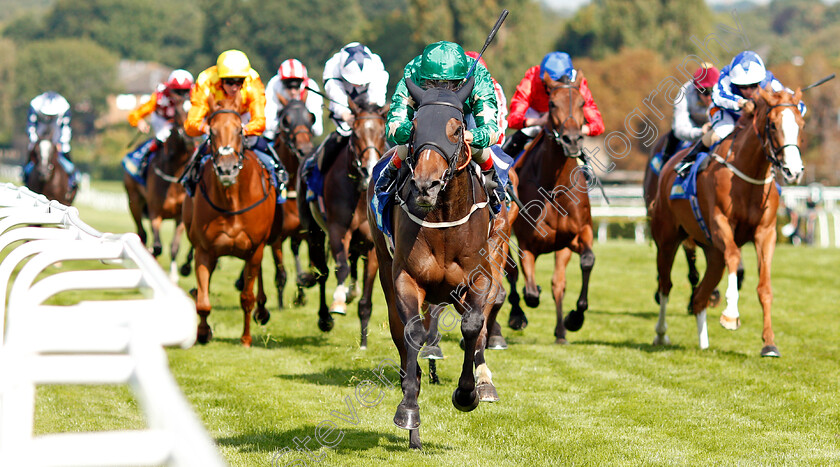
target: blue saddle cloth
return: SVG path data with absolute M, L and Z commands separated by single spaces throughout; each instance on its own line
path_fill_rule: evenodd
M 692 211 L 707 240 L 711 242 L 711 235 L 703 217 L 697 199 L 697 175 L 700 171 L 705 166 L 704 162 L 709 157 L 709 153 L 701 151 L 698 155 L 688 174 L 684 177 L 678 176 L 675 180 L 670 193 L 670 199 L 687 199 L 690 203 Z
M 149 147 L 154 143 L 154 138 L 150 138 L 134 150 L 128 153 L 122 160 L 121 164 L 125 171 L 136 181 L 142 186 L 146 186 L 146 175 L 148 170 L 149 164 L 147 164 L 141 168 L 141 165 L 144 154 L 149 153 Z
M 317 158 L 313 156 L 306 159 L 302 173 L 305 174 L 304 179 L 308 189 L 306 195 L 306 201 L 309 202 L 314 201 L 319 198 L 323 197 L 323 193 L 324 177 L 317 165 Z
M 649 163 L 652 170 L 654 174 L 658 176 L 660 175 L 662 166 L 675 154 L 680 151 L 687 148 L 692 144 L 687 141 L 680 141 L 674 154 L 670 154 L 666 156 L 662 150 L 654 154 Z
M 271 174 L 270 178 L 270 182 L 275 189 L 277 195 L 276 200 L 276 204 L 282 204 L 286 202 L 286 190 L 280 188 L 281 184 L 278 175 L 277 170 L 275 170 L 273 162 L 270 156 L 259 151 L 254 151 L 260 161 L 261 165 Z M 211 154 L 206 154 L 201 157 L 196 174 L 201 174 L 205 163 L 211 158 Z M 191 185 L 187 180 L 183 180 L 182 183 L 184 185 L 189 196 L 194 196 L 194 189 L 195 185 Z M 197 179 L 196 181 L 192 183 L 197 183 Z

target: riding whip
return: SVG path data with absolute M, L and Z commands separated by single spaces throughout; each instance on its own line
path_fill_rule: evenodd
M 311 91 L 336 104 L 344 107 L 347 108 L 352 111 L 349 106 L 338 102 L 332 99 L 331 99 L 323 93 L 308 86 L 305 86 L 305 89 Z
M 503 9 L 501 14 L 487 38 L 480 52 L 468 71 L 464 80 L 468 80 L 471 76 L 477 64 L 485 51 L 494 38 L 499 29 L 509 13 L 508 9 Z
M 138 130 L 135 135 L 128 144 L 127 143 L 126 149 L 133 147 L 133 146 L 142 133 Z
M 837 76 L 833 73 L 816 82 L 809 85 L 801 89 L 802 92 L 820 85 L 836 77 L 834 76 Z

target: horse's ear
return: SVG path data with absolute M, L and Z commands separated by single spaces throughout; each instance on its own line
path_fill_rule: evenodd
M 350 108 L 351 112 L 351 113 L 355 115 L 359 113 L 359 107 L 355 101 L 355 100 L 351 98 L 352 99 L 348 99 L 348 107 Z
M 235 109 L 239 109 L 241 107 L 242 99 L 242 93 L 240 92 L 236 92 L 233 100 L 234 106 Z
M 551 78 L 548 73 L 549 72 L 544 72 L 542 77 L 544 82 L 549 89 L 556 87 L 559 83 Z
M 761 98 L 766 102 L 771 105 L 773 104 L 773 93 L 772 89 L 769 84 L 766 88 L 761 88 L 759 87 L 758 91 Z
M 473 89 L 475 82 L 475 77 L 471 76 L 461 87 L 456 93 L 457 99 L 458 97 L 459 102 L 465 103 L 469 97 Z
M 582 83 L 584 76 L 583 72 L 581 70 L 577 70 L 575 80 L 572 84 L 574 86 L 579 87 L 580 83 Z
M 802 93 L 801 88 L 798 87 L 795 91 L 793 97 L 795 103 L 799 103 L 801 101 L 801 97 Z
M 380 108 L 378 112 L 383 118 L 386 117 L 390 109 L 390 103 L 386 103 L 386 105 L 385 106 Z
M 283 96 L 282 93 L 277 92 L 276 95 L 280 103 L 285 107 L 288 103 L 288 99 Z
M 405 79 L 405 83 L 410 96 L 415 102 L 415 103 L 419 104 L 421 96 L 423 95 L 423 89 L 419 86 L 410 78 Z

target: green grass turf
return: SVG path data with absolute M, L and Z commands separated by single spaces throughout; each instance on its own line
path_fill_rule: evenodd
M 391 423 L 401 396 L 399 390 L 383 390 L 381 402 L 363 408 L 354 391 L 384 359 L 399 359 L 389 334 L 384 300 L 377 280 L 368 349 L 358 350 L 359 328 L 355 302 L 330 333 L 321 333 L 316 325 L 317 289 L 308 290 L 309 306 L 277 310 L 276 291 L 268 291 L 271 320 L 266 327 L 253 326 L 254 347 L 246 350 L 239 343 L 243 320 L 233 282 L 241 266 L 240 260 L 224 259 L 212 280 L 210 320 L 215 336 L 210 345 L 168 350 L 172 373 L 229 463 L 235 466 L 292 465 L 301 454 L 290 453 L 271 462 L 276 452 L 308 437 L 312 449 L 317 425 L 330 420 L 339 431 L 324 438 L 337 444 L 313 453 L 309 465 L 616 465 L 835 465 L 840 463 L 840 412 L 837 393 L 840 322 L 833 311 L 840 298 L 837 278 L 840 250 L 778 246 L 773 266 L 773 324 L 782 359 L 761 359 L 761 313 L 755 291 L 757 279 L 754 248 L 745 248 L 746 282 L 739 301 L 743 327 L 732 333 L 717 325 L 722 307 L 708 311 L 710 350 L 698 350 L 694 319 L 684 311 L 689 292 L 683 255 L 677 257 L 668 323 L 671 347 L 651 347 L 658 308 L 652 300 L 655 284 L 655 246 L 618 241 L 594 246 L 597 257 L 591 283 L 589 307 L 582 330 L 568 335 L 570 346 L 554 345 L 554 309 L 549 289 L 553 258 L 544 255 L 538 263 L 538 282 L 543 288 L 539 309 L 526 309 L 531 325 L 522 332 L 506 328 L 509 305 L 499 314 L 510 349 L 489 352 L 487 357 L 501 400 L 495 404 L 483 403 L 472 413 L 459 413 L 450 403 L 462 363 L 458 330 L 445 333 L 441 345 L 447 358 L 437 364 L 442 385 L 429 385 L 425 374 L 420 397 L 422 452 L 408 450 L 408 433 Z M 37 390 L 36 433 L 143 427 L 143 420 L 131 392 L 122 387 L 43 386 Z M 99 213 L 80 207 L 83 220 L 104 232 L 134 231 L 129 214 Z M 566 309 L 575 304 L 581 281 L 575 255 L 570 266 Z M 194 277 L 181 279 L 183 289 L 194 287 Z M 287 286 L 285 298 L 290 303 L 293 291 Z

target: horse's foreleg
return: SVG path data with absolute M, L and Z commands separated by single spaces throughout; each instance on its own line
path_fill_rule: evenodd
M 577 331 L 582 327 L 584 320 L 584 314 L 588 307 L 588 291 L 591 272 L 594 266 L 595 260 L 595 256 L 591 247 L 593 239 L 591 228 L 589 226 L 585 226 L 581 236 L 582 251 L 579 251 L 580 261 L 580 266 L 582 274 L 581 291 L 576 305 L 576 309 L 570 312 L 568 316 L 565 318 L 564 325 L 566 329 L 572 332 Z
M 184 263 L 181 267 L 179 271 L 182 277 L 187 277 L 191 272 L 191 267 L 194 255 L 194 248 L 191 244 Z
M 692 303 L 692 310 L 695 315 L 697 323 L 697 331 L 699 346 L 702 350 L 709 347 L 707 324 L 706 323 L 706 309 L 710 295 L 713 290 L 720 281 L 725 265 L 724 254 L 712 246 L 704 249 L 707 266 L 703 278 L 700 283 L 695 297 Z
M 552 294 L 554 299 L 556 311 L 556 324 L 554 334 L 556 339 L 555 344 L 567 344 L 566 335 L 566 330 L 563 317 L 563 299 L 565 295 L 566 283 L 566 268 L 573 252 L 568 248 L 564 248 L 555 252 L 555 261 L 554 272 L 552 276 Z
M 393 422 L 400 428 L 412 430 L 418 429 L 420 424 L 419 404 L 417 400 L 421 384 L 419 365 L 417 359 L 420 348 L 427 339 L 427 333 L 422 319 L 420 315 L 420 310 L 425 297 L 425 293 L 408 274 L 402 273 L 394 280 L 394 287 L 397 317 L 403 325 L 403 336 L 394 339 L 403 343 L 405 354 L 403 365 L 406 375 L 402 381 L 403 398 L 398 406 Z M 396 331 L 392 328 L 392 338 Z
M 159 257 L 162 253 L 162 245 L 161 236 L 160 232 L 162 223 L 162 215 L 159 213 L 150 213 L 150 222 L 152 230 L 153 237 L 152 254 L 155 258 Z
M 331 250 L 336 262 L 335 271 L 337 285 L 333 297 L 333 302 L 328 312 L 342 315 L 346 314 L 347 297 L 349 289 L 345 284 L 347 278 L 350 270 L 348 259 L 350 232 L 340 228 L 331 228 L 329 238 L 329 242 Z
M 758 263 L 759 281 L 757 288 L 758 297 L 762 307 L 763 315 L 763 327 L 762 336 L 764 345 L 761 351 L 761 356 L 766 357 L 781 357 L 780 353 L 775 344 L 775 340 L 771 322 L 771 306 L 773 297 L 771 285 L 771 266 L 776 240 L 775 224 L 769 228 L 756 231 L 755 242 Z
M 667 335 L 666 311 L 670 292 L 672 288 L 671 273 L 675 257 L 680 244 L 679 238 L 674 237 L 656 238 L 657 252 L 658 289 L 657 294 L 659 306 L 659 314 L 655 329 L 656 335 L 653 341 L 653 346 L 666 345 L 670 345 L 670 340 Z
M 367 258 L 364 262 L 365 268 L 365 274 L 363 280 L 363 293 L 358 305 L 358 313 L 360 321 L 361 332 L 360 349 L 367 349 L 367 338 L 369 322 L 372 314 L 372 300 L 373 288 L 378 268 L 378 262 L 375 249 L 371 249 L 368 254 Z
M 529 251 L 525 250 L 522 253 L 521 259 L 522 271 L 525 277 L 525 284 L 523 292 L 525 302 L 528 307 L 535 308 L 539 305 L 541 288 L 536 284 L 535 277 L 535 265 L 536 255 Z
M 251 313 L 255 304 L 254 285 L 255 279 L 259 281 L 263 300 L 265 300 L 264 292 L 262 289 L 261 264 L 264 250 L 264 246 L 260 245 L 256 249 L 251 257 L 246 263 L 244 270 L 244 284 L 243 289 L 240 294 L 240 305 L 243 311 L 243 317 L 244 321 L 243 332 L 241 339 L 241 343 L 246 347 L 250 347 L 252 342 L 250 331 L 250 325 Z
M 270 247 L 275 267 L 274 281 L 278 296 L 278 308 L 283 310 L 284 306 L 283 294 L 285 286 L 287 282 L 287 274 L 283 260 L 283 254 L 282 250 L 285 237 L 279 236 Z
M 476 382 L 473 370 L 475 363 L 475 357 L 478 350 L 479 340 L 483 330 L 486 337 L 486 326 L 485 312 L 488 305 L 486 301 L 488 292 L 492 293 L 493 284 L 491 278 L 484 275 L 478 275 L 470 286 L 471 291 L 467 295 L 466 300 L 461 306 L 461 330 L 465 345 L 463 366 L 457 387 L 452 396 L 453 405 L 459 410 L 467 412 L 474 410 L 479 405 L 480 399 L 476 386 Z M 473 290 L 481 291 L 485 293 L 472 292 Z
M 185 225 L 180 219 L 176 219 L 176 227 L 173 234 L 173 238 L 170 245 L 170 270 L 169 277 L 172 282 L 176 284 L 178 283 L 178 274 L 177 257 L 180 250 L 180 246 L 183 235 L 185 231 Z
M 195 255 L 196 287 L 196 309 L 200 319 L 197 332 L 197 341 L 202 344 L 206 344 L 212 337 L 212 330 L 207 322 L 207 318 L 211 310 L 211 305 L 209 299 L 209 286 L 211 277 L 217 262 L 217 258 L 213 255 L 203 250 L 198 250 Z
M 720 323 L 725 329 L 732 330 L 736 330 L 741 326 L 738 307 L 739 293 L 739 285 L 737 275 L 737 270 L 741 262 L 740 250 L 731 238 L 726 243 L 724 254 L 725 263 L 728 270 L 727 283 L 727 287 L 725 295 L 727 305 L 720 318 Z

